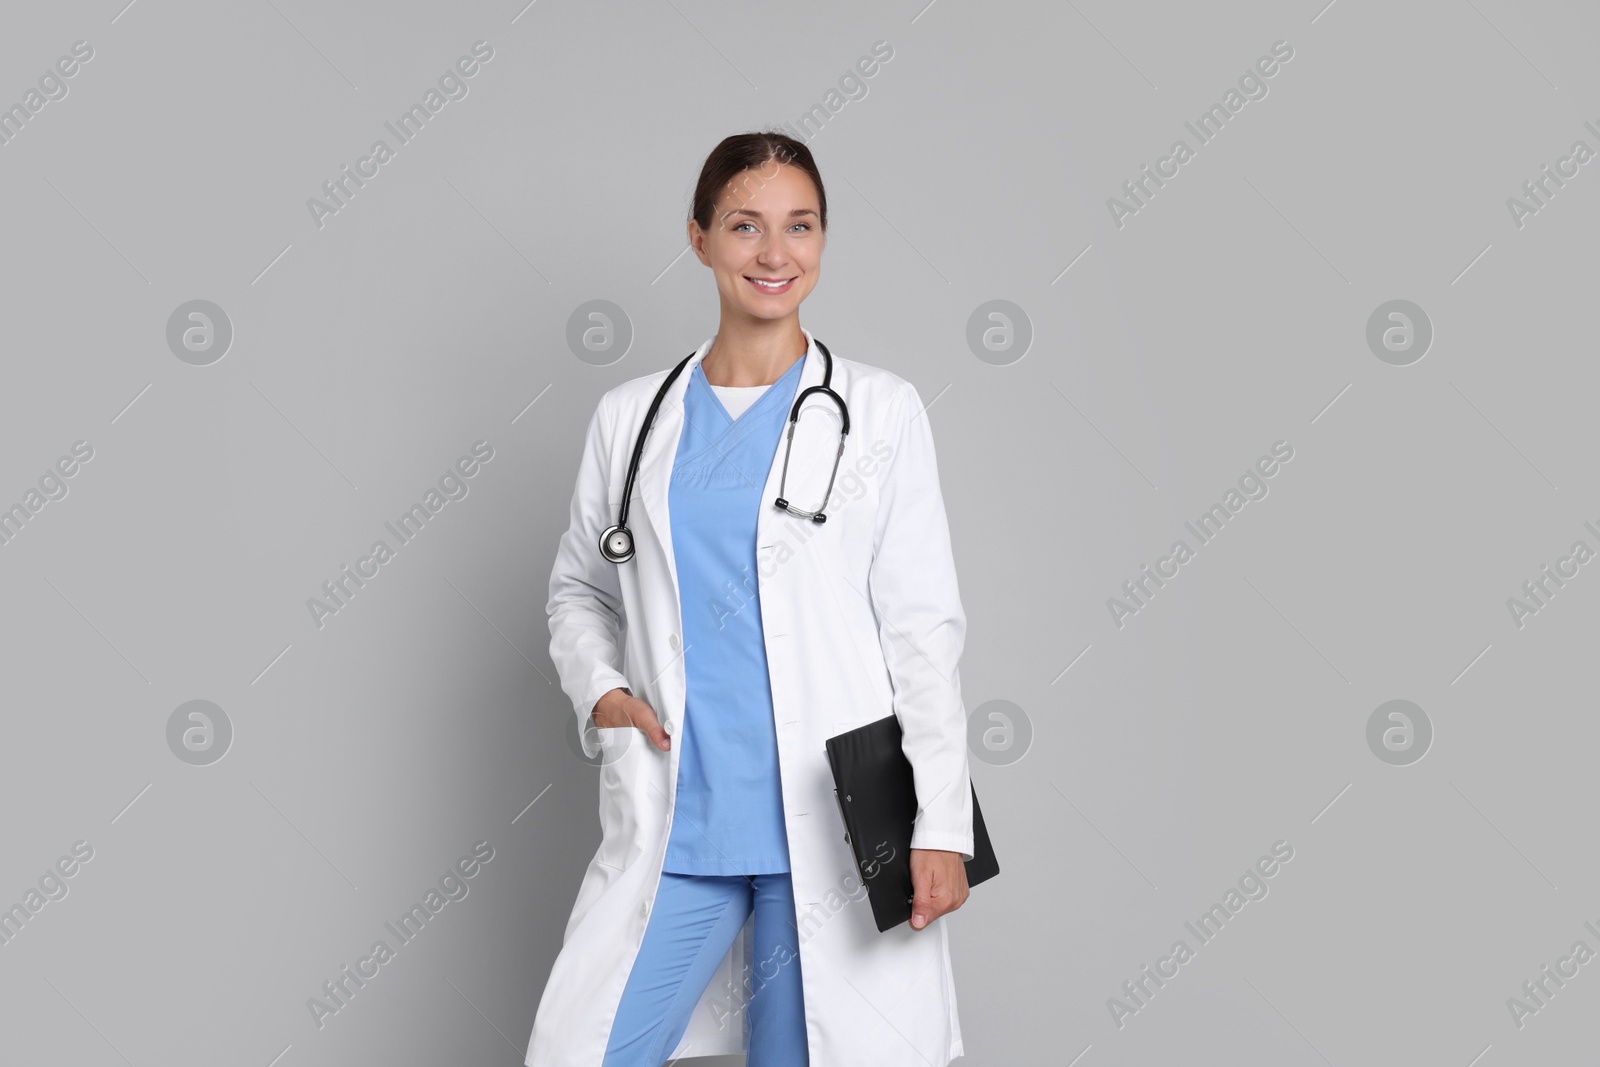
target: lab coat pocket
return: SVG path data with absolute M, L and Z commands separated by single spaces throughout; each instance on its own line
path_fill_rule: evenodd
M 599 785 L 599 816 L 603 838 L 597 857 L 598 861 L 619 870 L 624 869 L 641 850 L 638 844 L 640 811 L 638 791 L 642 786 L 642 762 L 635 751 L 647 742 L 645 735 L 633 725 L 618 727 L 596 728 L 597 740 L 600 748 Z

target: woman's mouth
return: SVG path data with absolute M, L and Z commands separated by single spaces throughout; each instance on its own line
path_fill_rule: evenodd
M 767 279 L 745 276 L 746 280 L 759 292 L 770 295 L 777 295 L 788 291 L 797 276 L 784 279 Z

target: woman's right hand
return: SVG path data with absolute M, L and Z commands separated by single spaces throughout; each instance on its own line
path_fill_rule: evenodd
M 591 719 L 598 728 L 620 728 L 632 726 L 644 732 L 659 749 L 670 750 L 670 738 L 662 728 L 653 708 L 645 701 L 632 695 L 628 689 L 617 688 L 609 691 L 600 698 L 591 712 Z

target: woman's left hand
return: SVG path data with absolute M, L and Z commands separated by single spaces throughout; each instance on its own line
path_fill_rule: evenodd
M 910 849 L 910 865 L 914 892 L 912 917 L 910 921 L 912 928 L 920 930 L 945 913 L 956 910 L 965 902 L 970 893 L 964 863 L 959 852 L 942 850 Z

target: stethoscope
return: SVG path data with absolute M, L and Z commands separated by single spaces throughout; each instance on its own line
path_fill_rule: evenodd
M 850 423 L 848 408 L 841 396 L 831 388 L 832 359 L 828 348 L 819 339 L 815 344 L 823 355 L 825 368 L 823 383 L 801 391 L 794 403 L 789 416 L 779 490 L 774 506 L 819 524 L 826 521 L 825 509 L 844 449 Z M 822 503 L 816 511 L 805 511 L 792 506 L 783 495 L 792 441 L 802 404 L 809 395 L 818 391 L 832 400 L 839 409 L 842 419 L 838 449 Z M 693 351 L 669 373 L 653 399 L 637 437 L 628 469 L 617 523 L 602 532 L 599 543 L 602 556 L 609 561 L 619 565 L 634 556 L 634 541 L 626 523 L 631 495 L 646 438 L 658 409 L 670 385 L 694 356 Z

